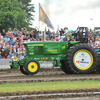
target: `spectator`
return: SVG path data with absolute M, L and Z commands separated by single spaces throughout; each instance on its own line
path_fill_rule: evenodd
M 9 54 L 8 50 L 7 49 L 6 47 L 2 53 L 2 58 L 5 59 L 6 59 Z
M 2 35 L 4 39 L 6 36 L 5 29 L 2 29 Z
M 39 38 L 37 37 L 39 37 L 37 33 L 36 36 L 36 41 L 39 41 Z
M 54 39 L 55 38 L 51 37 L 51 41 L 54 41 Z
M 36 40 L 36 36 L 37 34 L 39 39 L 39 30 L 38 32 L 36 28 L 34 32 L 34 37 Z
M 50 39 L 51 32 L 49 28 L 48 31 L 47 30 L 46 35 L 48 35 Z
M 43 41 L 43 38 L 41 36 L 40 41 Z
M 41 39 L 42 38 L 43 40 L 43 32 L 40 31 L 39 34 L 39 39 Z
M 0 43 L 3 43 L 3 40 L 0 36 Z
M 8 41 L 6 44 L 5 42 L 5 48 L 7 48 L 7 49 L 10 53 L 10 46 Z
M 13 37 L 12 37 L 15 42 L 16 40 L 15 33 L 14 35 L 13 33 Z
M 17 31 L 15 37 L 18 37 L 18 33 Z
M 23 39 L 25 43 L 28 39 L 26 36 L 26 34 L 23 38 Z
M 20 53 L 20 58 L 24 58 L 25 56 L 25 50 L 23 48 Z
M 8 41 L 10 41 L 9 35 L 7 34 L 5 39 Z
M 98 48 L 100 48 L 100 42 L 98 45 Z
M 14 31 L 13 33 L 16 37 L 16 32 L 18 32 L 16 28 L 14 28 Z
M 18 36 L 18 40 L 21 41 L 23 41 L 22 32 L 20 32 Z
M 11 45 L 10 50 L 10 55 L 13 56 L 14 56 L 15 52 L 14 51 L 14 46 Z
M 32 37 L 31 39 L 30 37 L 30 41 L 33 41 Z
M 91 39 L 88 44 L 92 46 L 92 48 L 94 44 Z
M 26 36 L 29 36 L 30 35 L 29 32 L 26 32 Z
M 14 48 L 14 52 L 17 57 L 18 55 L 18 50 L 19 46 L 15 41 Z
M 2 42 L 1 47 L 2 51 L 4 51 L 5 47 L 5 46 Z
M 14 43 L 13 36 L 10 41 L 12 47 L 13 47 L 15 42 Z
M 57 40 L 58 42 L 60 40 L 60 36 L 58 34 L 56 38 Z
M 60 32 L 60 36 L 62 36 L 63 33 L 64 35 L 65 31 L 61 28 L 62 29 L 58 32 Z
M 65 36 L 64 35 L 64 34 L 62 34 L 61 39 L 62 41 Z
M 96 36 L 98 35 L 99 37 L 99 32 L 98 30 L 96 34 L 95 32 L 94 39 L 95 37 Z
M 22 35 L 25 35 L 24 29 L 22 27 L 21 29 Z
M 92 37 L 93 36 L 93 32 L 91 28 L 88 34 L 88 37 Z
M 90 37 L 90 40 L 92 40 L 92 42 L 96 42 L 95 41 L 93 37 Z
M 8 35 L 9 38 L 11 38 L 13 34 L 13 31 L 12 33 L 11 28 L 9 28 Z
M 69 38 L 67 33 L 63 39 L 63 41 L 69 41 Z
M 54 39 L 53 34 L 54 33 L 51 33 L 50 38 L 50 40 L 53 36 Z
M 95 39 L 95 44 L 97 47 L 100 42 L 98 38 L 96 36 Z
M 32 32 L 31 30 L 30 37 L 31 38 L 35 37 L 34 36 L 33 30 Z
M 28 38 L 27 42 L 30 42 L 30 35 L 28 35 L 27 38 Z

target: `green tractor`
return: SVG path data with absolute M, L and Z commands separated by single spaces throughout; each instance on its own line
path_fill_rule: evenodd
M 39 61 L 55 61 L 55 65 L 53 66 L 61 66 L 62 71 L 63 71 L 67 74 L 84 74 L 93 72 L 96 68 L 97 70 L 98 57 L 97 53 L 94 48 L 87 44 L 87 38 L 85 37 L 77 37 L 77 41 L 39 41 L 27 42 L 23 43 L 25 47 L 26 57 L 26 58 L 21 59 L 13 58 L 10 62 L 11 69 L 12 68 L 18 68 L 18 64 L 20 69 L 20 70 L 23 74 L 28 75 L 33 75 L 39 72 L 40 68 L 40 64 Z

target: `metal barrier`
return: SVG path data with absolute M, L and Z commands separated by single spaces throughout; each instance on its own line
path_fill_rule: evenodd
M 6 68 L 10 68 L 10 67 L 9 63 L 10 59 L 0 59 L 0 69 Z M 40 62 L 40 67 L 53 67 L 53 62 L 55 61 L 43 61 L 45 62 Z
M 10 59 L 0 59 L 0 69 L 3 68 L 10 68 L 9 63 Z

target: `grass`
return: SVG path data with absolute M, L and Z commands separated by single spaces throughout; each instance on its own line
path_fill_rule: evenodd
M 0 68 L 0 70 L 6 70 L 10 68 L 8 68 Z
M 45 90 L 43 91 L 48 90 L 61 90 L 72 89 L 70 90 L 79 89 L 87 89 L 100 88 L 100 81 L 92 80 L 86 80 L 84 81 L 60 81 L 56 82 L 58 81 L 50 82 L 42 82 L 28 83 L 13 83 L 1 84 L 0 87 L 0 92 L 7 92 L 5 93 L 10 92 L 14 92 L 23 91 L 21 92 L 27 91 L 31 91 L 29 92 L 34 91 L 41 91 Z
M 60 68 L 60 66 L 56 66 L 54 67 L 39 67 L 42 68 Z

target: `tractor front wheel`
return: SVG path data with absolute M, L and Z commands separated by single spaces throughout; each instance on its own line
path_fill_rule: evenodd
M 27 73 L 33 75 L 39 72 L 40 68 L 40 64 L 37 60 L 33 59 L 31 59 L 27 60 L 27 62 L 25 64 L 25 69 Z
M 26 72 L 25 67 L 25 66 L 20 66 L 20 71 L 25 75 L 30 75 Z

